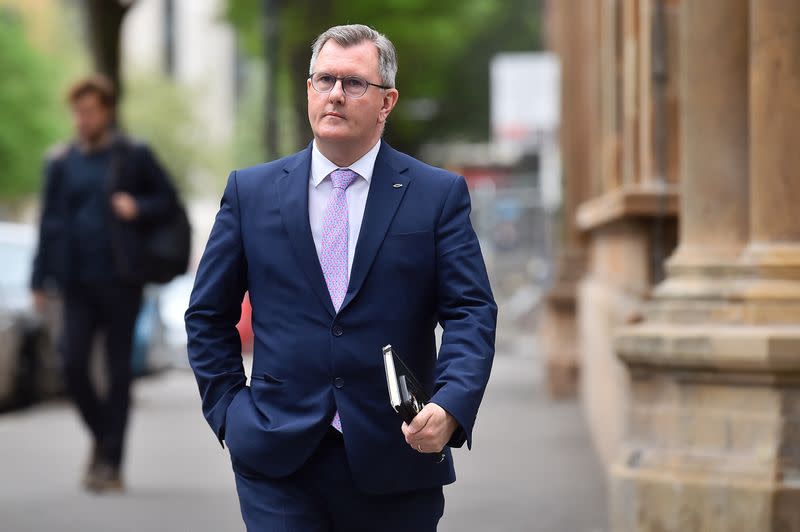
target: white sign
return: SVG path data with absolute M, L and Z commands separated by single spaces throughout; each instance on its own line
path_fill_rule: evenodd
M 490 102 L 491 122 L 493 140 L 502 144 L 514 144 L 521 147 L 540 146 L 546 137 L 551 136 L 557 131 L 560 118 L 560 64 L 556 55 L 548 52 L 523 52 L 521 53 L 504 53 L 494 56 L 490 66 L 491 98 Z

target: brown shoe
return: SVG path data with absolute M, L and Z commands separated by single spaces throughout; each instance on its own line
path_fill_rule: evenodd
M 91 489 L 90 487 L 96 474 L 96 471 L 100 465 L 101 461 L 101 454 L 99 445 L 96 441 L 93 445 L 91 453 L 87 464 L 85 473 L 82 480 L 82 484 L 85 489 Z
M 88 481 L 86 484 L 86 489 L 95 493 L 120 493 L 125 491 L 124 485 L 119 468 L 106 463 L 100 462 L 94 469 L 88 477 Z

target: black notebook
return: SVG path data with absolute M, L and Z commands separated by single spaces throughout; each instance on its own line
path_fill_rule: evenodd
M 384 363 L 390 402 L 391 406 L 400 416 L 406 424 L 410 424 L 414 418 L 425 406 L 431 400 L 419 381 L 390 344 L 383 348 Z M 445 452 L 431 454 L 435 460 L 440 463 L 445 460 Z
M 390 344 L 383 348 L 384 363 L 390 402 L 391 406 L 408 425 L 413 419 L 424 407 L 430 399 L 420 383 L 413 373 L 403 361 Z

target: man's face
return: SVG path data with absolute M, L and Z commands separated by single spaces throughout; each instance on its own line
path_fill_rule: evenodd
M 93 93 L 87 93 L 80 97 L 71 104 L 74 128 L 78 136 L 83 140 L 89 142 L 94 142 L 100 139 L 109 127 L 112 119 L 112 113 L 110 108 L 103 104 L 98 95 Z
M 330 93 L 318 93 L 307 80 L 308 113 L 311 127 L 316 138 L 327 142 L 358 143 L 366 143 L 375 141 L 379 138 L 383 125 L 397 100 L 397 91 L 393 89 L 384 90 L 370 85 L 365 94 L 359 98 L 353 98 L 345 95 L 338 81 Z M 332 40 L 328 40 L 319 53 L 314 68 L 314 72 L 324 72 L 338 77 L 358 76 L 371 83 L 382 85 L 379 73 L 377 48 L 372 42 L 366 41 L 356 45 L 344 47 Z

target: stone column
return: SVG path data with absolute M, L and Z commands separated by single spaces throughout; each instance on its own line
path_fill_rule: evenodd
M 660 304 L 658 311 L 673 314 L 662 318 L 693 321 L 729 311 L 717 302 L 725 296 L 724 279 L 734 273 L 731 268 L 747 242 L 748 230 L 748 0 L 705 0 L 683 3 L 679 28 L 681 112 L 681 177 L 679 247 L 667 263 L 668 280 L 658 287 L 656 294 L 664 300 L 673 299 L 675 304 Z
M 645 43 L 640 40 L 642 29 L 638 15 L 641 0 L 622 0 L 621 7 L 621 28 L 619 28 L 622 39 L 621 61 L 622 73 L 621 93 L 622 99 L 622 125 L 621 136 L 622 143 L 621 164 L 621 180 L 624 185 L 632 185 L 641 180 L 640 156 L 642 148 L 639 143 L 639 135 L 642 113 L 639 91 L 642 81 L 639 76 L 640 62 L 640 56 L 650 52 L 650 43 Z M 649 80 L 643 85 L 650 86 Z
M 703 195 L 681 201 L 682 242 L 670 265 L 670 277 L 658 291 L 645 323 L 618 332 L 616 350 L 631 372 L 632 388 L 625 444 L 612 471 L 612 519 L 614 531 L 799 532 L 800 524 L 800 313 L 796 313 L 800 280 L 800 232 L 792 201 L 800 201 L 800 187 L 797 183 L 800 74 L 800 5 L 794 0 L 709 0 L 687 3 L 681 39 L 686 80 L 683 84 L 684 194 Z M 729 116 L 737 107 L 720 108 L 732 92 L 741 96 L 741 86 L 750 87 L 744 108 L 749 110 L 750 135 L 741 135 L 746 122 Z M 704 82 L 715 75 L 736 71 L 738 77 L 711 89 Z M 749 186 L 744 188 L 729 176 L 741 176 L 741 163 L 749 168 Z M 736 153 L 745 137 L 747 159 Z M 751 61 L 741 55 L 743 34 Z M 696 146 L 687 144 L 699 127 Z M 718 65 L 707 58 L 716 52 Z M 717 310 L 707 311 L 711 300 Z
M 594 45 L 592 27 L 594 10 L 586 7 L 581 0 L 560 0 L 551 4 L 558 11 L 554 14 L 556 25 L 556 46 L 561 62 L 561 138 L 563 194 L 560 248 L 557 259 L 555 283 L 548 295 L 540 320 L 539 336 L 546 358 L 548 388 L 551 395 L 557 397 L 573 397 L 577 390 L 578 368 L 575 317 L 576 286 L 585 271 L 585 239 L 574 222 L 577 207 L 588 195 L 593 169 L 593 132 L 597 110 L 593 103 L 594 74 L 598 66 L 592 62 L 590 53 Z
M 751 0 L 750 107 L 751 145 L 750 152 L 750 243 L 742 260 L 754 273 L 755 279 L 747 284 L 743 296 L 747 302 L 746 311 L 748 320 L 758 323 L 800 323 L 800 212 L 800 3 L 796 0 Z
M 794 249 L 800 244 L 800 218 L 798 214 L 800 199 L 800 3 L 795 0 L 752 0 L 751 40 L 752 44 L 750 55 L 751 65 L 750 90 L 752 143 L 751 164 L 752 181 L 751 240 L 755 243 L 769 246 L 789 244 Z
M 600 97 L 599 140 L 599 150 L 598 161 L 600 172 L 600 186 L 597 195 L 613 190 L 621 186 L 621 128 L 618 94 L 622 89 L 621 79 L 622 73 L 619 63 L 621 32 L 619 17 L 622 0 L 601 0 L 601 2 L 589 2 L 590 7 L 600 5 L 596 23 L 598 36 L 597 47 L 597 54 L 600 67 L 598 77 Z
M 593 196 L 578 208 L 577 223 L 588 236 L 589 261 L 578 294 L 578 322 L 581 383 L 580 391 L 584 412 L 596 448 L 605 465 L 615 460 L 624 432 L 624 406 L 628 401 L 628 374 L 614 352 L 613 339 L 617 326 L 641 322 L 644 302 L 650 298 L 653 285 L 663 280 L 663 260 L 676 246 L 678 198 L 676 182 L 679 153 L 677 109 L 678 47 L 669 38 L 677 33 L 680 2 L 656 0 L 599 0 L 583 4 L 600 10 L 596 17 L 597 44 L 591 53 L 600 58 L 599 106 L 601 117 L 595 143 L 599 151 L 597 167 L 601 178 Z

